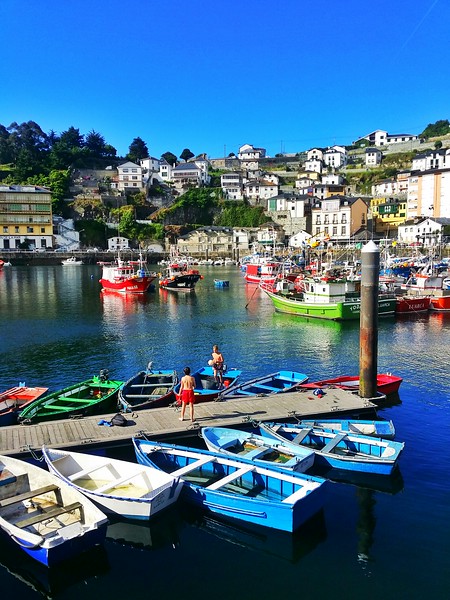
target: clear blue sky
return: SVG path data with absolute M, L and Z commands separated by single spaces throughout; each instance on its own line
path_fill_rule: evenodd
M 337 144 L 346 144 L 378 128 L 393 133 L 421 133 L 428 123 L 449 118 L 450 97 L 450 1 L 446 0 L 332 0 L 270 2 L 266 0 L 126 0 L 0 0 L 0 123 L 7 127 L 13 122 L 36 121 L 46 133 L 54 129 L 58 134 L 74 125 L 84 135 L 95 129 L 123 156 L 136 136 L 142 138 L 155 158 L 169 150 L 178 156 L 186 146 L 196 155 L 203 152 L 212 158 L 235 152 L 244 142 L 266 148 L 269 155 Z

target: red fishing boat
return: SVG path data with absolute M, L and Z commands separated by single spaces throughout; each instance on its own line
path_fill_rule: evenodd
M 150 273 L 140 252 L 138 261 L 123 261 L 119 255 L 114 263 L 101 263 L 102 267 L 102 276 L 99 281 L 104 291 L 111 291 L 123 293 L 145 293 L 149 288 L 152 282 L 157 277 L 157 273 Z
M 339 377 L 312 382 L 299 385 L 298 388 L 303 389 L 313 389 L 322 388 L 326 389 L 327 387 L 344 389 L 349 391 L 353 391 L 357 392 L 359 389 L 360 380 L 359 376 L 339 376 Z M 398 392 L 401 382 L 403 381 L 401 377 L 395 376 L 390 373 L 377 374 L 377 391 L 387 396 Z
M 27 387 L 21 384 L 21 385 L 9 389 L 0 393 L 0 426 L 16 424 L 17 422 L 17 416 L 20 411 L 47 392 L 48 388 L 44 387 Z

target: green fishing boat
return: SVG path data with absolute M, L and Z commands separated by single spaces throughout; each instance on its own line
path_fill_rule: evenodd
M 37 399 L 24 409 L 18 417 L 19 422 L 28 424 L 51 420 L 79 417 L 96 414 L 107 413 L 116 409 L 118 392 L 124 381 L 110 380 L 108 370 L 101 370 L 99 375 Z
M 309 317 L 339 321 L 355 320 L 360 318 L 361 304 L 359 294 L 359 281 L 350 281 L 346 279 L 337 279 L 330 277 L 301 277 L 293 283 L 281 281 L 275 289 L 262 288 L 273 302 L 276 311 L 303 317 Z M 395 314 L 396 300 L 394 296 L 380 296 L 378 300 L 378 312 L 379 316 Z

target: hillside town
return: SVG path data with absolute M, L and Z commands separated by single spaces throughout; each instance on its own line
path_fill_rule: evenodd
M 28 250 L 41 251 L 57 250 L 71 252 L 82 249 L 109 250 L 136 248 L 161 253 L 172 251 L 191 256 L 239 257 L 254 247 L 288 248 L 294 251 L 306 246 L 344 246 L 371 239 L 408 246 L 441 247 L 450 240 L 450 137 L 442 141 L 424 140 L 413 134 L 391 134 L 383 130 L 376 130 L 356 140 L 350 147 L 335 145 L 325 148 L 316 147 L 296 154 L 281 153 L 273 158 L 267 156 L 266 149 L 247 143 L 225 158 L 209 158 L 204 154 L 170 162 L 163 157 L 148 156 L 135 162 L 129 160 L 101 169 L 71 168 L 70 198 L 65 199 L 68 206 L 98 204 L 111 207 L 124 207 L 135 194 L 143 195 L 147 209 L 143 217 L 136 217 L 136 222 L 142 224 L 161 223 L 164 234 L 158 239 L 136 240 L 120 234 L 117 222 L 107 222 L 104 248 L 91 248 L 78 223 L 89 219 L 89 209 L 73 210 L 69 217 L 52 213 L 52 189 L 38 185 L 0 184 L 0 251 Z M 261 209 L 264 218 L 258 226 L 224 226 L 216 223 L 216 210 L 207 225 L 199 225 L 198 214 L 173 210 L 185 193 L 197 189 L 210 190 L 223 206 L 238 204 Z M 391 176 L 373 180 L 369 188 L 362 191 L 361 178 L 368 174 L 386 173 L 380 169 L 392 156 L 403 157 L 401 168 L 390 168 Z

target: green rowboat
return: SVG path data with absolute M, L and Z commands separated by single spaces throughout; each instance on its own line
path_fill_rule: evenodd
M 19 422 L 27 424 L 59 419 L 70 418 L 109 412 L 115 410 L 117 406 L 117 397 L 119 389 L 125 382 L 109 379 L 108 371 L 102 370 L 100 375 L 39 398 L 22 411 L 18 418 Z

